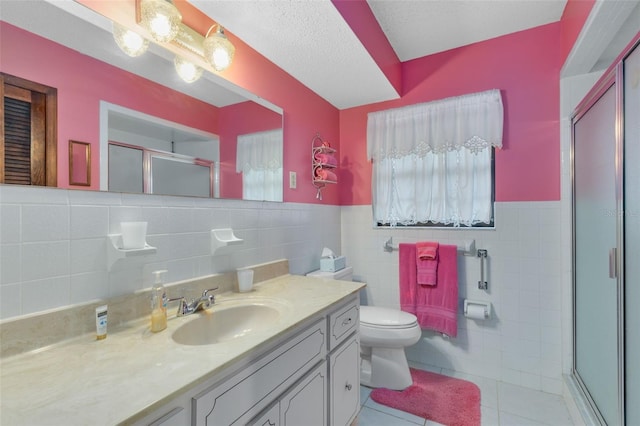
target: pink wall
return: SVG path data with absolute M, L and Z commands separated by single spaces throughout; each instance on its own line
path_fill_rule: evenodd
M 311 141 L 318 132 L 335 147 L 340 151 L 339 136 L 339 112 L 336 108 L 259 54 L 231 34 L 226 33 L 236 47 L 233 65 L 224 73 L 224 77 L 284 109 L 284 170 L 285 182 L 288 182 L 289 171 L 297 172 L 297 189 L 290 189 L 285 184 L 283 201 L 292 202 L 317 203 L 335 205 L 339 204 L 339 187 L 343 187 L 342 178 L 342 170 L 337 170 L 339 182 L 337 185 L 329 185 L 323 192 L 323 201 L 316 200 L 316 191 L 312 184 L 311 175 Z
M 348 171 L 340 187 L 340 202 L 346 205 L 371 204 L 371 165 L 366 158 L 366 131 L 367 113 L 392 108 L 497 88 L 501 90 L 505 112 L 505 123 L 503 149 L 496 151 L 496 201 L 509 201 L 559 200 L 560 196 L 559 119 L 559 90 L 560 50 L 558 42 L 560 35 L 560 23 L 547 25 L 417 59 L 403 63 L 403 95 L 401 99 L 344 110 L 340 112 L 341 168 Z
M 243 191 L 242 184 L 242 174 L 236 172 L 237 136 L 257 132 L 282 128 L 282 116 L 254 102 L 245 102 L 238 104 L 221 108 L 219 117 L 221 125 L 220 138 L 220 175 L 221 189 L 220 194 L 221 198 L 230 198 L 241 199 Z
M 503 201 L 556 200 L 560 197 L 559 135 L 559 71 L 595 1 L 569 0 L 561 22 L 548 25 L 418 59 L 401 64 L 402 99 L 340 111 L 231 34 L 226 33 L 237 49 L 233 65 L 222 75 L 234 83 L 283 108 L 284 112 L 284 172 L 297 172 L 298 188 L 284 190 L 284 201 L 318 203 L 311 181 L 310 148 L 312 138 L 318 132 L 338 150 L 341 166 L 337 171 L 340 184 L 327 187 L 323 193 L 323 204 L 370 204 L 370 164 L 366 159 L 366 116 L 369 112 L 495 88 L 501 89 L 505 109 L 505 128 L 504 149 L 496 153 L 496 200 Z M 100 99 L 216 133 L 217 113 L 214 108 L 135 76 L 34 36 L 1 22 L 2 71 L 59 88 L 59 186 L 68 187 L 67 162 L 67 140 L 71 139 L 98 143 L 98 103 Z M 353 17 L 353 4 L 335 0 L 336 8 L 349 20 L 382 67 L 391 67 L 387 77 L 398 87 L 397 69 L 387 52 L 381 52 L 365 42 L 375 39 L 375 34 L 366 30 L 366 24 Z M 98 155 L 92 155 L 92 188 L 98 188 Z M 167 97 L 167 92 L 173 103 L 183 107 L 166 109 L 159 100 Z M 96 86 L 93 79 L 94 74 L 109 78 L 107 85 Z M 152 96 L 136 97 L 142 87 L 155 89 Z
M 58 187 L 68 188 L 68 139 L 92 143 L 92 189 L 99 189 L 99 101 L 103 100 L 152 115 L 214 133 L 218 133 L 218 110 L 214 107 L 127 72 L 111 66 L 3 22 L 0 22 L 2 60 L 0 66 L 2 72 L 22 77 L 58 89 Z M 322 202 L 315 199 L 316 192 L 311 182 L 311 140 L 317 131 L 338 146 L 338 110 L 327 102 L 233 36 L 228 34 L 237 49 L 234 62 L 224 76 L 231 81 L 251 91 L 284 109 L 284 168 L 286 177 L 289 171 L 297 171 L 298 189 L 285 188 L 283 201 L 333 204 L 338 204 L 338 189 L 332 186 L 326 190 Z M 142 97 L 139 93 L 151 93 Z
M 68 143 L 69 139 L 91 143 L 91 156 L 92 164 L 91 189 L 99 189 L 99 101 L 102 100 L 213 133 L 218 133 L 218 112 L 217 108 L 79 53 L 8 24 L 0 21 L 2 61 L 0 67 L 3 72 L 57 88 L 58 92 L 58 187 L 69 188 L 68 163 Z M 142 92 L 146 96 L 138 96 Z

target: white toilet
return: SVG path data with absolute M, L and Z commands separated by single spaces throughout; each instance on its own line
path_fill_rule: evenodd
M 421 338 L 421 329 L 417 322 L 415 315 L 395 309 L 369 306 L 360 306 L 361 375 L 361 384 L 375 388 L 382 387 L 395 390 L 401 390 L 411 385 L 412 381 L 405 353 L 404 348 L 414 344 Z M 306 275 L 316 277 L 352 281 L 353 268 L 349 266 L 337 272 L 314 271 Z
M 421 330 L 415 315 L 395 309 L 370 306 L 360 306 L 361 365 L 361 384 L 370 387 L 377 388 L 382 387 L 395 390 L 402 390 L 413 384 L 405 354 L 404 348 L 415 344 L 421 338 Z

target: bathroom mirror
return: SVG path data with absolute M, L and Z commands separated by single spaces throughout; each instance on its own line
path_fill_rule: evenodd
M 73 188 L 109 190 L 109 142 L 146 146 L 170 154 L 179 154 L 213 162 L 215 186 L 208 194 L 213 197 L 243 199 L 244 175 L 236 161 L 238 137 L 278 131 L 282 142 L 282 109 L 206 70 L 198 81 L 189 84 L 178 78 L 173 65 L 174 54 L 153 42 L 141 57 L 129 58 L 118 47 L 113 38 L 111 20 L 72 0 L 49 0 L 35 2 L 12 1 L 3 3 L 2 20 L 40 37 L 19 34 L 31 43 L 42 44 L 34 50 L 45 50 L 52 45 L 39 36 L 74 50 L 68 57 L 74 60 L 65 65 L 63 59 L 39 63 L 40 57 L 27 58 L 37 67 L 42 64 L 42 76 L 53 86 L 59 86 L 59 103 L 66 104 L 58 111 L 59 145 L 69 139 L 79 139 L 86 142 L 85 148 L 91 155 L 86 165 L 90 175 L 79 179 L 77 159 L 83 146 L 69 145 L 69 185 Z M 278 191 L 255 193 L 250 199 L 282 201 L 282 157 L 280 153 L 279 164 Z M 83 75 L 87 83 L 72 81 L 72 74 L 65 79 L 67 66 L 86 71 Z M 127 121 L 127 129 L 115 127 L 114 111 Z M 74 89 L 73 99 L 65 98 L 65 90 Z M 173 164 L 163 170 L 186 170 Z M 135 89 L 127 92 L 122 88 L 133 82 Z M 189 191 L 175 195 L 200 196 Z M 88 114 L 92 114 L 89 119 L 82 119 L 81 114 Z M 84 134 L 100 135 L 92 139 Z M 167 101 L 160 107 L 158 99 Z M 76 126 L 83 131 L 75 133 Z

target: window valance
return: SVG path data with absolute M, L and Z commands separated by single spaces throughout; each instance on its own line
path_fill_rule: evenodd
M 466 148 L 472 152 L 476 153 L 492 146 L 501 148 L 503 132 L 503 108 L 500 91 L 495 89 L 482 92 L 399 108 L 369 113 L 367 125 L 367 154 L 369 160 L 381 160 L 387 158 L 399 158 L 409 155 L 423 156 L 430 152 L 439 153 Z
M 237 139 L 236 170 L 238 173 L 250 170 L 276 170 L 282 168 L 283 150 L 283 134 L 282 129 L 277 129 L 268 131 L 239 135 Z

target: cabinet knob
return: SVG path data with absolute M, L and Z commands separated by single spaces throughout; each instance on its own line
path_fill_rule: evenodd
M 347 383 L 345 387 L 346 390 L 349 391 L 352 389 L 352 385 L 348 383 Z
M 348 318 L 344 320 L 343 319 L 342 325 L 345 326 L 351 323 L 352 319 L 350 317 Z

